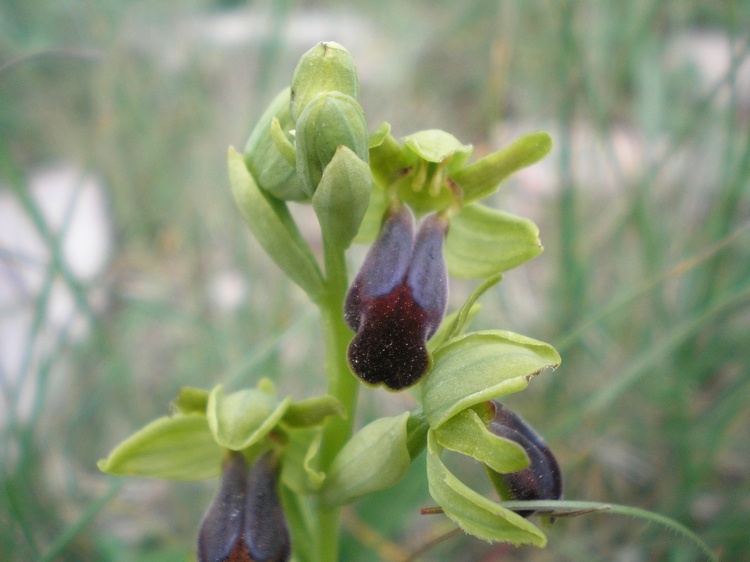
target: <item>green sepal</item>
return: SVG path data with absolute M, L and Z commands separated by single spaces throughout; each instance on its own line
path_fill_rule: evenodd
M 407 423 L 409 411 L 397 416 L 377 419 L 360 430 L 347 442 L 335 458 L 328 473 L 322 492 L 322 499 L 328 505 L 332 506 L 348 504 L 361 497 L 393 486 L 403 478 L 411 461 L 407 444 Z
M 274 198 L 258 188 L 256 183 L 250 174 L 241 155 L 230 146 L 228 157 L 229 176 L 235 201 L 246 222 L 260 244 L 275 263 L 285 272 L 287 276 L 304 290 L 316 302 L 321 296 L 324 290 L 323 278 L 319 267 L 308 245 L 301 235 L 285 203 Z
M 254 389 L 246 389 L 225 395 L 221 385 L 217 385 L 210 393 L 207 406 L 207 414 L 208 424 L 216 442 L 224 448 L 239 451 L 261 442 L 280 421 L 291 402 L 291 396 L 279 401 L 273 396 L 262 390 Z
M 335 397 L 328 395 L 321 395 L 290 404 L 283 416 L 281 420 L 284 425 L 293 428 L 307 428 L 321 425 L 328 416 L 334 416 L 342 418 L 346 418 L 346 412 L 342 403 Z
M 356 67 L 353 57 L 343 46 L 335 42 L 321 42 L 302 55 L 294 71 L 291 84 L 293 93 L 290 106 L 290 114 L 296 122 L 307 106 L 316 96 L 322 93 L 337 91 L 357 99 L 359 94 L 359 85 Z
M 209 393 L 207 390 L 193 387 L 180 387 L 178 395 L 172 403 L 172 407 L 177 411 L 183 414 L 200 414 L 205 416 Z
M 458 278 L 485 278 L 500 272 L 509 270 L 534 257 L 543 251 L 538 235 L 538 227 L 530 220 L 477 204 L 473 204 L 465 207 L 452 219 L 445 243 L 445 258 L 449 273 Z
M 434 364 L 432 370 L 423 383 L 423 407 L 431 427 L 436 428 L 459 412 L 480 403 L 524 389 L 528 384 L 530 378 L 546 368 L 555 368 L 562 362 L 555 348 L 546 343 L 506 331 L 493 330 L 474 332 L 449 340 L 435 351 L 433 358 Z
M 338 147 L 331 161 L 325 168 L 317 188 L 312 198 L 312 204 L 319 221 L 324 241 L 336 248 L 345 249 L 349 247 L 359 229 L 368 207 L 372 182 L 372 178 L 369 166 L 347 147 L 342 145 Z
M 285 134 L 278 118 L 274 117 L 271 124 L 271 134 L 276 147 L 279 152 L 289 165 L 293 167 L 296 175 L 296 150 L 294 145 Z
M 304 200 L 308 198 L 297 175 L 295 161 L 289 162 L 289 154 L 284 152 L 284 148 L 294 150 L 289 138 L 294 124 L 289 112 L 290 89 L 286 88 L 277 95 L 260 118 L 247 141 L 244 151 L 244 157 L 248 170 L 260 188 L 281 200 Z
M 310 429 L 293 430 L 288 432 L 288 442 L 284 451 L 281 476 L 283 482 L 291 489 L 300 494 L 310 494 L 319 490 L 325 478 L 325 474 L 315 468 L 322 438 L 322 433 L 318 428 Z
M 471 457 L 487 466 L 496 472 L 502 473 L 515 472 L 528 466 L 530 459 L 522 446 L 510 440 L 495 435 L 489 431 L 487 426 L 472 408 L 460 412 L 446 421 L 434 430 L 437 440 L 442 447 Z
M 443 463 L 440 457 L 443 451 L 432 429 L 428 434 L 427 469 L 428 483 L 431 496 L 441 507 L 446 515 L 467 533 L 484 540 L 495 542 L 507 542 L 517 545 L 530 544 L 543 548 L 546 544 L 546 537 L 536 526 L 519 515 L 484 497 L 461 482 Z
M 223 450 L 215 441 L 204 416 L 193 414 L 177 414 L 156 419 L 119 444 L 106 459 L 98 461 L 97 466 L 102 472 L 122 476 L 130 476 L 184 481 L 201 480 L 218 476 L 221 471 Z
M 321 93 L 311 101 L 299 117 L 296 124 L 295 139 L 297 173 L 308 196 L 312 197 L 320 182 L 325 168 L 329 165 L 339 147 L 343 145 L 352 150 L 362 161 L 369 163 L 368 137 L 367 126 L 363 110 L 354 98 L 339 92 Z
M 457 171 L 450 177 L 462 188 L 464 203 L 469 203 L 485 197 L 496 191 L 500 183 L 513 173 L 538 161 L 548 154 L 552 147 L 552 140 L 547 132 L 536 132 L 524 136 L 516 140 L 509 146 L 480 159 L 473 163 Z

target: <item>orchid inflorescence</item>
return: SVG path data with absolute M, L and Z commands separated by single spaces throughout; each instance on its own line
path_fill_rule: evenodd
M 116 447 L 98 466 L 111 474 L 186 480 L 221 477 L 220 489 L 199 530 L 199 561 L 230 560 L 324 562 L 337 559 L 337 519 L 340 506 L 398 483 L 415 457 L 426 449 L 428 489 L 441 511 L 467 533 L 485 540 L 544 546 L 547 538 L 528 518 L 535 509 L 511 510 L 469 487 L 443 464 L 446 451 L 468 456 L 483 464 L 501 500 L 558 500 L 562 494 L 562 473 L 548 446 L 530 425 L 498 401 L 502 396 L 524 389 L 534 375 L 560 364 L 560 357 L 551 345 L 504 330 L 468 331 L 482 293 L 501 280 L 502 274 L 543 251 L 533 222 L 480 204 L 510 174 L 541 159 L 552 148 L 549 136 L 543 132 L 526 135 L 506 148 L 470 163 L 472 148 L 442 130 L 424 130 L 396 140 L 386 122 L 369 134 L 363 108 L 358 104 L 359 82 L 353 58 L 340 44 L 321 42 L 301 57 L 290 86 L 278 94 L 251 133 L 243 155 L 229 148 L 229 174 L 235 200 L 252 233 L 273 261 L 321 310 L 330 365 L 327 369 L 329 394 L 299 400 L 279 396 L 269 378 L 260 380 L 256 387 L 225 393 L 223 386 L 181 389 L 170 415 L 157 419 Z M 382 386 L 391 391 L 410 389 L 416 407 L 397 416 L 377 418 L 355 432 L 352 427 L 358 386 L 354 375 L 367 387 Z M 324 249 L 322 262 L 299 231 L 286 203 L 292 201 L 312 205 L 320 225 Z M 449 276 L 481 281 L 465 304 L 446 316 Z M 352 243 L 373 242 L 351 286 L 347 281 L 345 253 Z

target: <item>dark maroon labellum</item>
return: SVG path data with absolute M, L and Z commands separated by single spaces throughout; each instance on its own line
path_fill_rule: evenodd
M 525 420 L 497 401 L 490 401 L 489 404 L 493 417 L 488 427 L 492 433 L 520 444 L 529 456 L 530 464 L 520 471 L 504 474 L 489 470 L 490 477 L 497 491 L 503 499 L 515 501 L 534 500 L 559 500 L 562 496 L 562 475 L 556 459 L 543 439 Z M 534 513 L 533 509 L 518 511 L 521 516 L 527 517 Z
M 198 562 L 286 562 L 290 556 L 290 540 L 277 490 L 277 467 L 269 453 L 260 457 L 249 469 L 243 454 L 230 450 L 225 461 L 220 489 L 202 522 L 198 542 Z
M 413 385 L 427 372 L 430 360 L 425 341 L 433 335 L 443 318 L 447 301 L 447 273 L 442 251 L 448 222 L 437 214 L 425 217 L 414 240 L 414 217 L 405 205 L 394 211 L 389 210 L 378 238 L 371 248 L 348 293 L 345 305 L 345 317 L 348 324 L 356 334 L 349 347 L 348 356 L 350 365 L 354 373 L 365 382 L 374 385 L 383 384 L 392 390 L 400 390 Z

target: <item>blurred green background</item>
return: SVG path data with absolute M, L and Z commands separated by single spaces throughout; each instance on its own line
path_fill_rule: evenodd
M 545 434 L 565 473 L 567 498 L 629 504 L 667 514 L 695 530 L 726 561 L 750 560 L 750 257 L 750 1 L 687 0 L 485 2 L 481 1 L 277 2 L 5 0 L 0 5 L 0 555 L 3 560 L 183 561 L 191 558 L 198 524 L 217 482 L 185 484 L 113 479 L 96 471 L 95 462 L 132 431 L 166 411 L 180 385 L 248 384 L 269 375 L 297 399 L 324 388 L 316 311 L 263 254 L 233 209 L 225 167 L 227 145 L 242 147 L 251 126 L 275 93 L 289 82 L 297 58 L 319 40 L 336 40 L 349 48 L 359 65 L 363 105 L 371 128 L 388 119 L 398 137 L 425 128 L 444 128 L 485 155 L 523 133 L 544 129 L 552 133 L 556 148 L 546 160 L 509 180 L 492 203 L 537 221 L 546 252 L 513 272 L 484 299 L 477 325 L 514 330 L 556 344 L 564 359 L 560 370 L 544 374 L 507 402 Z M 693 546 L 655 526 L 616 516 L 595 515 L 556 522 L 545 550 L 491 545 L 457 536 L 426 552 L 419 561 L 699 561 Z M 400 485 L 346 508 L 343 561 L 399 560 L 450 528 L 441 516 L 419 516 L 418 508 L 430 506 L 421 458 Z M 409 395 L 362 391 L 361 420 L 411 407 Z M 480 470 L 468 463 L 459 467 L 478 489 L 491 493 Z M 318 235 L 306 209 L 294 209 L 314 245 Z M 472 285 L 452 282 L 452 307 L 459 306 Z M 354 249 L 353 268 L 365 249 Z

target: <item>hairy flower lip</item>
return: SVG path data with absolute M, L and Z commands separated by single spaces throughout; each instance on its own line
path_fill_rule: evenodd
M 198 562 L 231 562 L 235 561 L 258 562 L 286 562 L 290 555 L 290 541 L 280 501 L 276 490 L 278 466 L 269 452 L 258 458 L 249 469 L 244 454 L 229 450 L 225 460 L 220 489 L 208 510 L 201 525 L 198 541 Z
M 498 436 L 515 442 L 523 447 L 530 459 L 529 465 L 520 471 L 502 474 L 488 469 L 492 481 L 499 494 L 506 500 L 559 500 L 562 496 L 562 474 L 557 460 L 544 440 L 531 425 L 517 414 L 496 400 L 488 402 L 492 416 L 488 426 L 489 431 Z M 518 510 L 519 515 L 527 517 L 533 514 L 534 510 Z
M 383 384 L 391 390 L 400 390 L 413 385 L 428 371 L 431 360 L 425 341 L 435 333 L 443 317 L 447 302 L 447 274 L 443 257 L 443 245 L 448 226 L 447 220 L 435 213 L 424 219 L 414 238 L 414 218 L 407 206 L 402 206 L 388 211 L 379 235 L 369 252 L 347 295 L 344 312 L 347 324 L 357 333 L 349 346 L 348 359 L 353 372 L 365 382 L 374 385 Z

